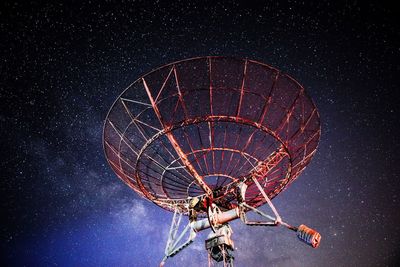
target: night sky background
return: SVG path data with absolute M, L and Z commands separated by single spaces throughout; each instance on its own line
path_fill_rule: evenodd
M 245 57 L 269 64 L 291 75 L 301 83 L 315 102 L 321 115 L 322 135 L 318 150 L 310 165 L 291 186 L 273 200 L 284 220 L 295 225 L 303 223 L 317 229 L 322 235 L 322 245 L 315 250 L 297 240 L 295 234 L 283 228 L 253 228 L 243 226 L 240 221 L 232 223 L 236 245 L 236 266 L 395 266 L 400 256 L 400 174 L 399 75 L 400 45 L 399 8 L 381 1 L 370 3 L 363 1 L 328 2 L 324 1 L 263 1 L 258 4 L 221 2 L 210 4 L 200 1 L 140 1 L 120 3 L 92 2 L 68 4 L 59 2 L 35 3 L 0 1 L 0 89 L 1 175 L 0 179 L 1 211 L 1 266 L 157 266 L 162 258 L 172 214 L 141 198 L 118 179 L 106 162 L 102 145 L 102 126 L 108 110 L 119 94 L 139 76 L 161 65 L 189 57 L 212 55 Z M 189 248 L 168 261 L 166 266 L 206 266 L 206 253 L 204 247 L 205 232 Z

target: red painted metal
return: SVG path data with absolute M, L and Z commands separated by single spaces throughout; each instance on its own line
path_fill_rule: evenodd
M 174 210 L 176 206 L 181 212 L 186 212 L 189 197 L 218 194 L 220 199 L 235 206 L 234 188 L 237 183 L 254 174 L 270 199 L 276 196 L 291 182 L 298 177 L 314 155 L 320 138 L 320 123 L 317 109 L 301 85 L 292 78 L 265 64 L 250 60 L 222 57 L 200 57 L 172 63 L 161 67 L 141 77 L 126 89 L 117 99 L 108 113 L 104 127 L 104 150 L 111 167 L 121 179 L 142 196 L 169 210 Z M 249 178 L 245 202 L 254 207 L 264 204 L 265 200 Z

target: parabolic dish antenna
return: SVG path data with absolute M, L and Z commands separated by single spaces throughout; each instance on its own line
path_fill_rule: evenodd
M 284 226 L 297 232 L 298 238 L 316 248 L 320 241 L 320 234 L 304 225 L 294 227 L 282 221 L 271 200 L 299 176 L 315 154 L 320 136 L 320 121 L 317 109 L 300 84 L 289 76 L 268 65 L 250 60 L 225 57 L 200 57 L 180 61 L 165 65 L 142 76 L 127 88 L 117 99 L 108 113 L 104 127 L 104 147 L 107 160 L 117 176 L 141 196 L 174 213 L 164 258 L 162 264 L 192 242 L 197 232 L 209 228 L 213 230 L 206 242 L 211 264 L 222 263 L 226 266 L 233 266 L 233 242 L 230 238 L 231 232 L 228 222 L 238 218 L 248 225 Z M 182 234 L 177 235 L 182 215 L 189 215 L 189 221 Z M 246 212 L 254 212 L 268 221 L 248 221 Z M 274 215 L 270 216 L 257 208 L 267 203 Z M 187 232 L 189 236 L 185 242 L 181 242 Z

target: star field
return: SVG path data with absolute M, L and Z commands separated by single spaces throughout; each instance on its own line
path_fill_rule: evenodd
M 285 221 L 298 225 L 303 223 L 317 229 L 322 235 L 321 247 L 314 251 L 297 240 L 291 232 L 279 229 L 245 227 L 239 222 L 232 223 L 236 247 L 236 266 L 395 266 L 399 261 L 400 232 L 399 137 L 399 73 L 400 35 L 397 9 L 392 5 L 381 3 L 318 1 L 261 2 L 257 5 L 248 3 L 177 1 L 91 2 L 70 4 L 59 2 L 40 3 L 10 2 L 5 1 L 0 4 L 0 74 L 1 182 L 0 186 L 2 222 L 1 232 L 1 256 L 4 266 L 157 266 L 162 257 L 172 214 L 141 198 L 118 179 L 106 162 L 102 146 L 102 126 L 108 110 L 117 96 L 139 76 L 161 65 L 189 57 L 212 55 L 233 56 L 252 59 L 269 64 L 291 75 L 304 86 L 319 110 L 322 126 L 322 135 L 317 153 L 307 168 L 294 183 L 273 200 Z M 205 266 L 204 233 L 188 249 L 167 262 L 171 266 Z

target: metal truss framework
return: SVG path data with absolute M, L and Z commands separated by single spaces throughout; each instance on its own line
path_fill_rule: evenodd
M 278 194 L 302 172 L 316 151 L 320 135 L 320 127 L 319 116 L 314 104 L 306 94 L 302 86 L 292 78 L 267 65 L 255 61 L 221 57 L 205 57 L 186 60 L 163 66 L 143 76 L 127 88 L 118 98 L 110 110 L 105 122 L 104 131 L 104 147 L 107 159 L 113 169 L 120 178 L 139 194 L 168 210 L 186 214 L 188 202 L 193 197 L 216 195 L 227 204 L 238 206 L 234 192 L 239 183 L 244 183 L 248 186 L 244 201 L 250 206 L 254 208 L 266 203 Z

